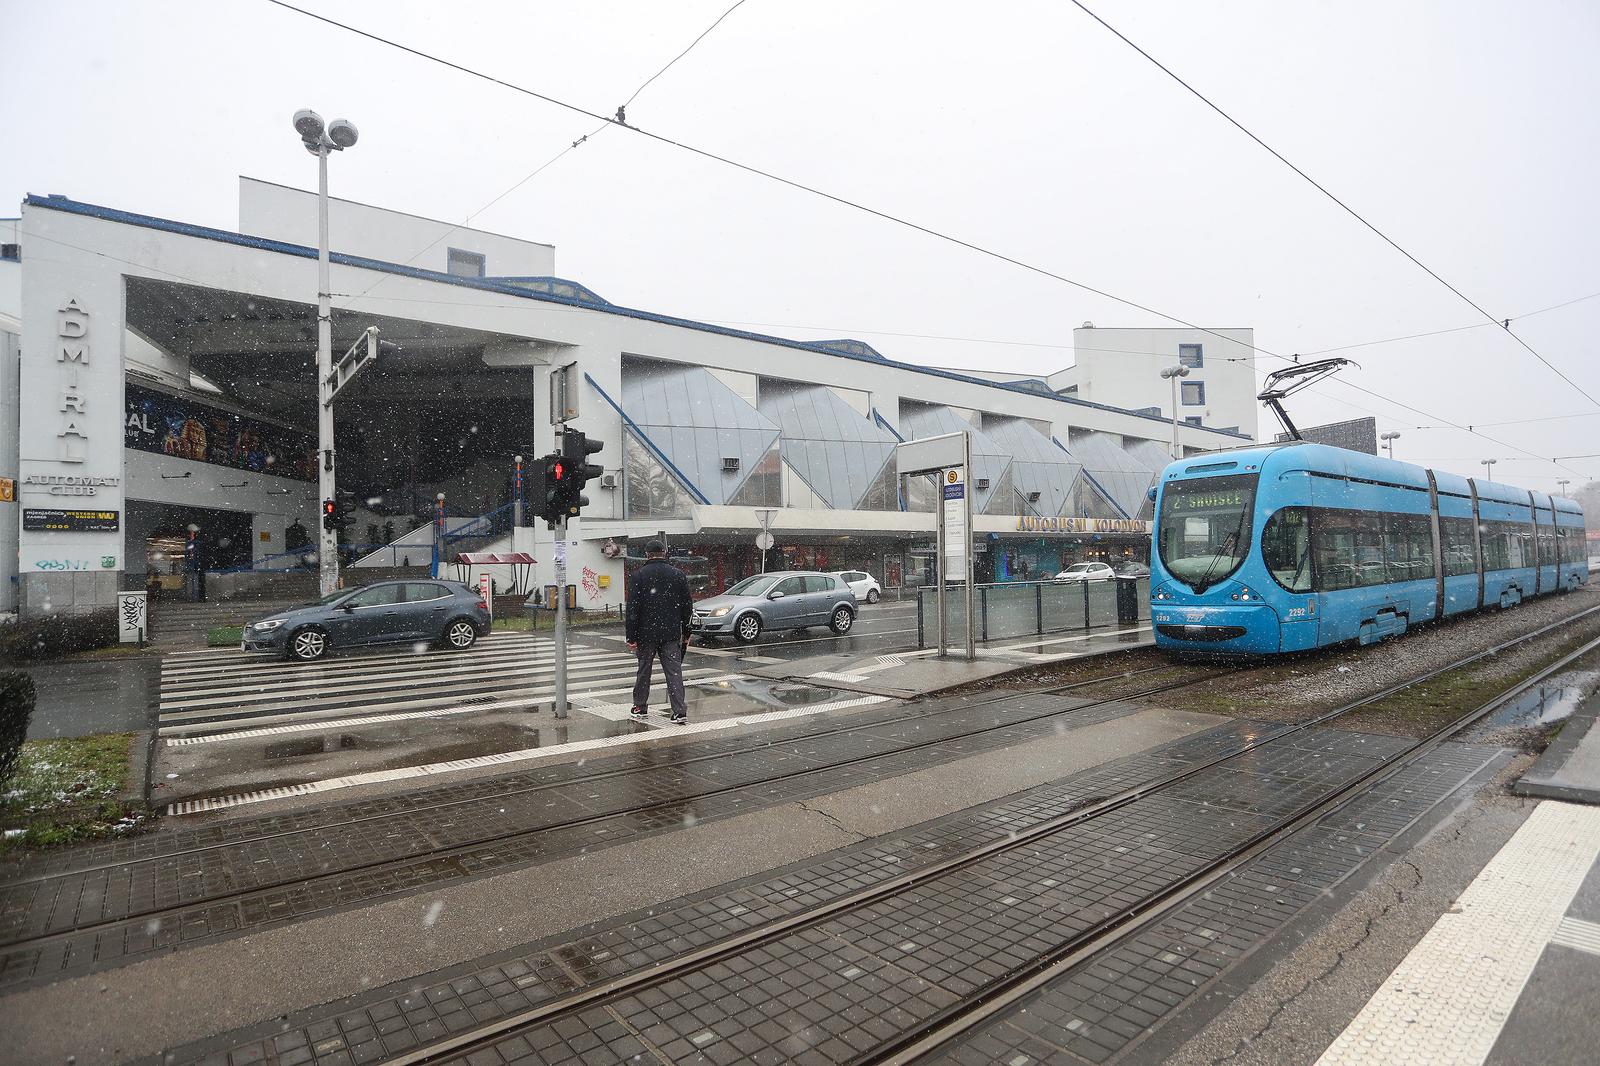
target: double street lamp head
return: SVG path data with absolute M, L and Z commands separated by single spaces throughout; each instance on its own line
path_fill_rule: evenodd
M 346 119 L 336 119 L 326 125 L 320 114 L 308 109 L 304 109 L 296 112 L 293 118 L 293 125 L 308 151 L 315 154 L 330 150 L 344 150 L 355 145 L 359 136 L 358 128 Z
M 1179 378 L 1188 376 L 1190 368 L 1182 365 L 1165 368 L 1160 371 L 1160 377 L 1163 379 Z

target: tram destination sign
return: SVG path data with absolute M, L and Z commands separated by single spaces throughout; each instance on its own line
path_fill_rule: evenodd
M 73 532 L 118 532 L 120 528 L 120 512 L 113 510 L 75 510 L 24 508 L 23 513 L 23 530 L 28 531 Z

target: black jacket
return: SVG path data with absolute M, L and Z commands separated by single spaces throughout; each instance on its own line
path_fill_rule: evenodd
M 693 600 L 687 577 L 681 570 L 663 560 L 650 560 L 632 575 L 627 599 L 626 638 L 629 643 L 659 644 L 688 639 Z

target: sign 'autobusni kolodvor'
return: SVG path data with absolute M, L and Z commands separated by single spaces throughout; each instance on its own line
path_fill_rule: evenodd
M 1016 526 L 1017 532 L 1042 533 L 1095 533 L 1150 534 L 1153 524 L 1144 520 L 1048 516 L 1019 516 Z

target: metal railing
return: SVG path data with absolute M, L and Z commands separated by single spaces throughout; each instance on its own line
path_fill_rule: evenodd
M 1006 582 L 975 585 L 974 590 L 974 635 L 978 642 L 1132 624 L 1150 619 L 1149 578 L 1129 579 L 1071 582 Z M 937 590 L 930 586 L 916 590 L 918 647 L 927 647 L 937 642 Z M 946 587 L 946 635 L 952 643 L 965 639 L 965 601 L 960 584 Z
M 483 514 L 443 535 L 440 556 L 442 561 L 451 562 L 462 552 L 475 551 L 505 536 L 511 531 L 514 522 L 515 500 Z

